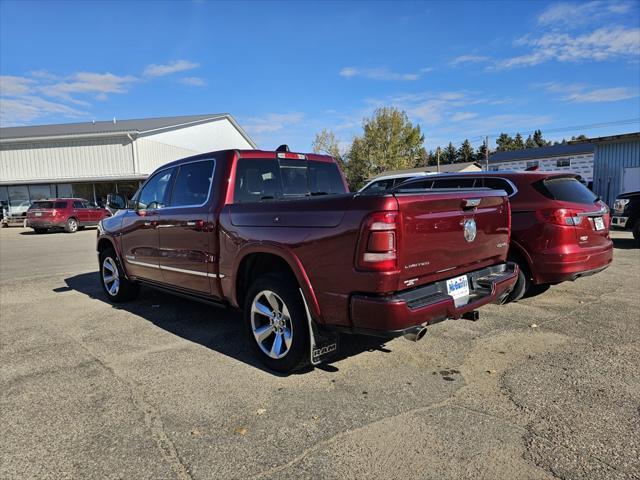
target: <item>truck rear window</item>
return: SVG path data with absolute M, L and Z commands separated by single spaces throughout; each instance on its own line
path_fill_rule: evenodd
M 573 177 L 557 177 L 555 178 L 548 178 L 535 183 L 533 186 L 542 194 L 546 197 L 555 200 L 584 204 L 593 204 L 599 198 L 583 184 Z
M 271 159 L 239 159 L 237 167 L 234 194 L 235 203 L 257 202 L 265 200 L 297 198 L 303 198 L 321 195 L 341 194 L 347 193 L 336 163 L 303 160 Z
M 36 201 L 30 206 L 29 210 L 53 209 L 62 209 L 66 208 L 66 202 L 41 201 Z

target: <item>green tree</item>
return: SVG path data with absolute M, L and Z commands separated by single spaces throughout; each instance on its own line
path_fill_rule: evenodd
M 506 133 L 501 133 L 499 137 L 496 139 L 497 151 L 504 151 L 513 150 L 513 138 Z
M 484 142 L 477 148 L 477 152 L 476 157 L 477 161 L 484 165 L 485 163 L 486 146 Z
M 476 159 L 474 150 L 468 139 L 466 138 L 458 150 L 458 160 L 461 162 L 472 162 Z
M 441 155 L 441 163 L 446 163 L 448 164 L 455 163 L 457 159 L 457 151 L 454 145 L 450 141 L 448 145 L 444 150 Z
M 315 134 L 315 138 L 312 144 L 312 149 L 314 153 L 324 154 L 329 155 L 336 159 L 343 171 L 345 171 L 346 165 L 344 161 L 343 156 L 340 151 L 339 144 L 339 140 L 335 133 L 324 128 L 321 132 Z
M 541 130 L 537 129 L 536 131 L 535 129 L 533 136 L 533 140 L 537 147 L 542 147 L 547 146 L 551 143 L 544 140 Z
M 349 184 L 352 189 L 358 188 L 369 178 L 389 170 L 394 170 L 412 168 L 420 158 L 424 158 L 425 152 L 423 145 L 424 139 L 419 126 L 413 126 L 405 112 L 391 107 L 377 109 L 371 118 L 365 118 L 363 122 L 363 135 L 355 137 L 348 154 L 347 173 Z
M 525 148 L 525 145 L 521 134 L 518 132 L 515 136 L 513 140 L 512 147 L 512 149 L 516 150 L 520 150 Z
M 529 135 L 526 140 L 525 143 L 525 148 L 529 149 L 530 148 L 536 148 L 537 146 L 533 139 L 531 135 Z
M 586 135 L 582 134 L 579 134 L 581 135 L 571 137 L 571 141 L 579 141 L 588 140 L 588 138 Z

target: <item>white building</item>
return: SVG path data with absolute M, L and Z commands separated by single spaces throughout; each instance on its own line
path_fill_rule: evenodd
M 512 170 L 519 171 L 536 166 L 542 171 L 565 171 L 579 174 L 587 184 L 593 183 L 594 160 L 594 145 L 590 143 L 582 143 L 578 144 L 565 144 L 511 151 L 503 151 L 492 153 L 489 158 L 489 170 Z
M 0 128 L 0 202 L 6 203 L 13 214 L 17 213 L 32 201 L 52 197 L 80 197 L 97 203 L 103 201 L 108 193 L 117 191 L 129 195 L 136 191 L 140 182 L 159 166 L 170 161 L 204 152 L 227 149 L 253 149 L 257 146 L 229 114 L 200 115 L 113 121 Z

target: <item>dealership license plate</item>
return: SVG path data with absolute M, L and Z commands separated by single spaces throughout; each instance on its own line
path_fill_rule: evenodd
M 595 217 L 594 220 L 595 231 L 604 230 L 605 228 L 604 222 L 602 217 Z
M 42 216 L 42 213 L 40 212 L 35 212 L 35 216 L 38 217 Z
M 450 279 L 446 281 L 447 289 L 447 293 L 455 300 L 468 297 L 470 292 L 469 291 L 469 287 L 468 280 L 466 274 L 458 277 Z

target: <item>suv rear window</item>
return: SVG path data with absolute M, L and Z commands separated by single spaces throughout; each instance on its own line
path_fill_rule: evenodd
M 256 202 L 267 200 L 289 198 L 303 198 L 318 195 L 339 194 L 347 193 L 336 163 L 300 160 L 270 159 L 239 159 L 237 167 L 234 194 L 235 203 Z
M 542 194 L 546 197 L 555 200 L 586 204 L 594 204 L 598 198 L 596 195 L 574 177 L 557 177 L 555 178 L 549 178 L 536 182 L 533 186 Z
M 30 206 L 29 210 L 42 209 L 62 209 L 66 208 L 66 202 L 62 201 L 61 202 L 45 201 L 36 201 Z

